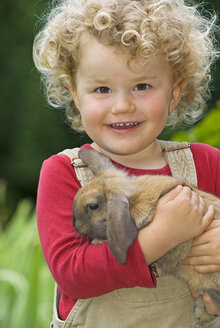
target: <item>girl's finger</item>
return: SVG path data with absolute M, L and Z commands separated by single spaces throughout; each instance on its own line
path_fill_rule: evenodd
M 188 288 L 193 299 L 194 300 L 195 300 L 200 296 L 198 292 L 193 288 L 189 285 L 188 284 Z
M 210 273 L 219 272 L 220 270 L 220 265 L 211 264 L 209 265 L 202 265 L 194 266 L 190 266 L 191 269 L 197 272 L 202 273 Z
M 214 207 L 213 205 L 209 205 L 207 211 L 204 215 L 203 217 L 203 221 L 202 226 L 203 224 L 203 230 L 205 230 L 210 224 L 213 220 L 214 216 Z
M 209 314 L 214 315 L 220 316 L 220 310 L 215 304 L 211 297 L 210 297 L 208 293 L 204 293 L 203 298 L 203 299 L 205 306 L 206 310 Z
M 192 266 L 207 265 L 211 265 L 216 263 L 213 263 L 213 258 L 211 256 L 207 256 L 205 255 L 203 256 L 187 257 L 187 259 L 183 262 L 186 263 L 188 265 Z
M 207 249 L 207 244 L 205 243 L 201 245 L 192 246 L 189 256 L 190 259 L 193 259 L 194 257 L 205 256 L 210 256 L 212 253 L 212 249 L 211 251 L 208 247 Z
M 204 200 L 200 195 L 199 197 L 199 206 L 201 213 L 206 213 L 204 212 L 208 209 L 207 208 L 206 204 Z
M 182 189 L 183 187 L 182 185 L 178 185 L 170 191 L 164 195 L 159 199 L 159 202 L 164 204 L 175 199 L 178 195 Z

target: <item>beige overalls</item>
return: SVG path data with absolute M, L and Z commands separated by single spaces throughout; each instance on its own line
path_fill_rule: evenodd
M 65 322 L 58 318 L 59 292 L 56 284 L 55 288 L 53 321 L 50 325 L 54 328 L 124 328 L 191 328 L 195 327 L 196 321 L 194 314 L 193 302 L 187 286 L 185 283 L 173 277 L 160 275 L 157 279 L 157 284 L 156 288 L 144 288 L 138 287 L 121 289 L 96 297 L 85 299 L 79 299 L 74 306 Z M 174 142 L 160 141 L 173 176 L 177 178 L 183 178 L 193 186 L 197 187 L 197 180 L 196 171 L 192 154 L 188 143 L 178 143 Z M 75 168 L 76 174 L 82 186 L 92 179 L 94 175 L 89 168 L 79 166 L 83 163 L 78 159 L 78 148 L 65 150 L 63 153 L 70 157 Z M 220 327 L 220 322 L 218 326 L 211 325 L 213 327 Z

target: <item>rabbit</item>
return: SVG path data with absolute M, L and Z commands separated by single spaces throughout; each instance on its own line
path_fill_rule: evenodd
M 130 176 L 123 170 L 116 168 L 109 158 L 102 154 L 92 149 L 81 149 L 79 152 L 79 158 L 92 170 L 95 175 L 94 179 L 80 189 L 75 196 L 73 208 L 73 224 L 79 233 L 97 240 L 106 240 L 113 255 L 120 264 L 126 264 L 128 248 L 132 245 L 138 234 L 138 230 L 149 224 L 153 217 L 157 201 L 165 194 L 179 184 L 190 187 L 193 191 L 198 192 L 203 198 L 207 205 L 213 204 L 215 209 L 215 215 L 214 219 L 220 219 L 220 199 L 213 195 L 199 190 L 187 184 L 184 180 L 182 181 L 170 176 L 156 175 Z M 168 252 L 156 262 L 159 266 L 163 273 L 171 275 L 183 280 L 202 295 L 206 290 L 220 308 L 220 273 L 199 273 L 194 271 L 187 266 L 181 265 L 181 261 L 186 258 L 189 253 L 193 241 L 186 241 Z M 204 313 L 204 304 L 200 295 L 195 308 L 195 314 L 200 320 Z M 211 317 L 205 312 L 205 323 Z M 205 327 L 207 326 L 201 323 L 198 327 Z

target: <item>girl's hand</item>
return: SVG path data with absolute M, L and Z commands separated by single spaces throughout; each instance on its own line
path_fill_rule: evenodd
M 172 248 L 183 242 L 191 239 L 199 235 L 209 226 L 212 221 L 214 216 L 214 212 L 213 207 L 209 206 L 208 209 L 202 197 L 197 193 L 192 191 L 189 187 L 183 186 L 178 186 L 172 190 L 161 198 L 158 202 L 156 208 L 154 217 L 152 223 L 153 224 L 157 225 L 158 229 L 164 229 L 164 233 L 173 238 L 169 241 L 173 243 Z
M 159 259 L 159 258 L 182 242 L 189 240 L 201 234 L 210 224 L 213 219 L 214 211 L 212 207 L 208 207 L 208 210 L 204 201 L 198 194 L 194 192 L 188 187 L 178 186 L 159 199 L 156 207 L 154 217 L 150 224 L 144 228 L 140 230 L 138 236 L 140 245 L 144 254 L 146 260 L 149 265 Z
M 214 220 L 208 227 L 205 232 L 201 234 L 201 235 L 194 239 L 190 254 L 183 263 L 185 265 L 189 265 L 194 270 L 198 272 L 204 273 L 209 272 L 216 272 L 220 271 L 220 220 Z
M 208 293 L 204 293 L 203 295 L 203 299 L 205 306 L 207 312 L 211 315 L 215 315 L 220 316 L 220 310 L 215 304 L 211 297 L 210 297 Z M 189 287 L 189 290 L 193 299 L 196 300 L 199 296 L 199 295 L 193 288 Z

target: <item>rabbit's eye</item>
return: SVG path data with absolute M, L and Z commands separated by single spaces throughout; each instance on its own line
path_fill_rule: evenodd
M 90 210 L 94 211 L 98 209 L 99 209 L 99 204 L 89 204 L 88 206 Z

